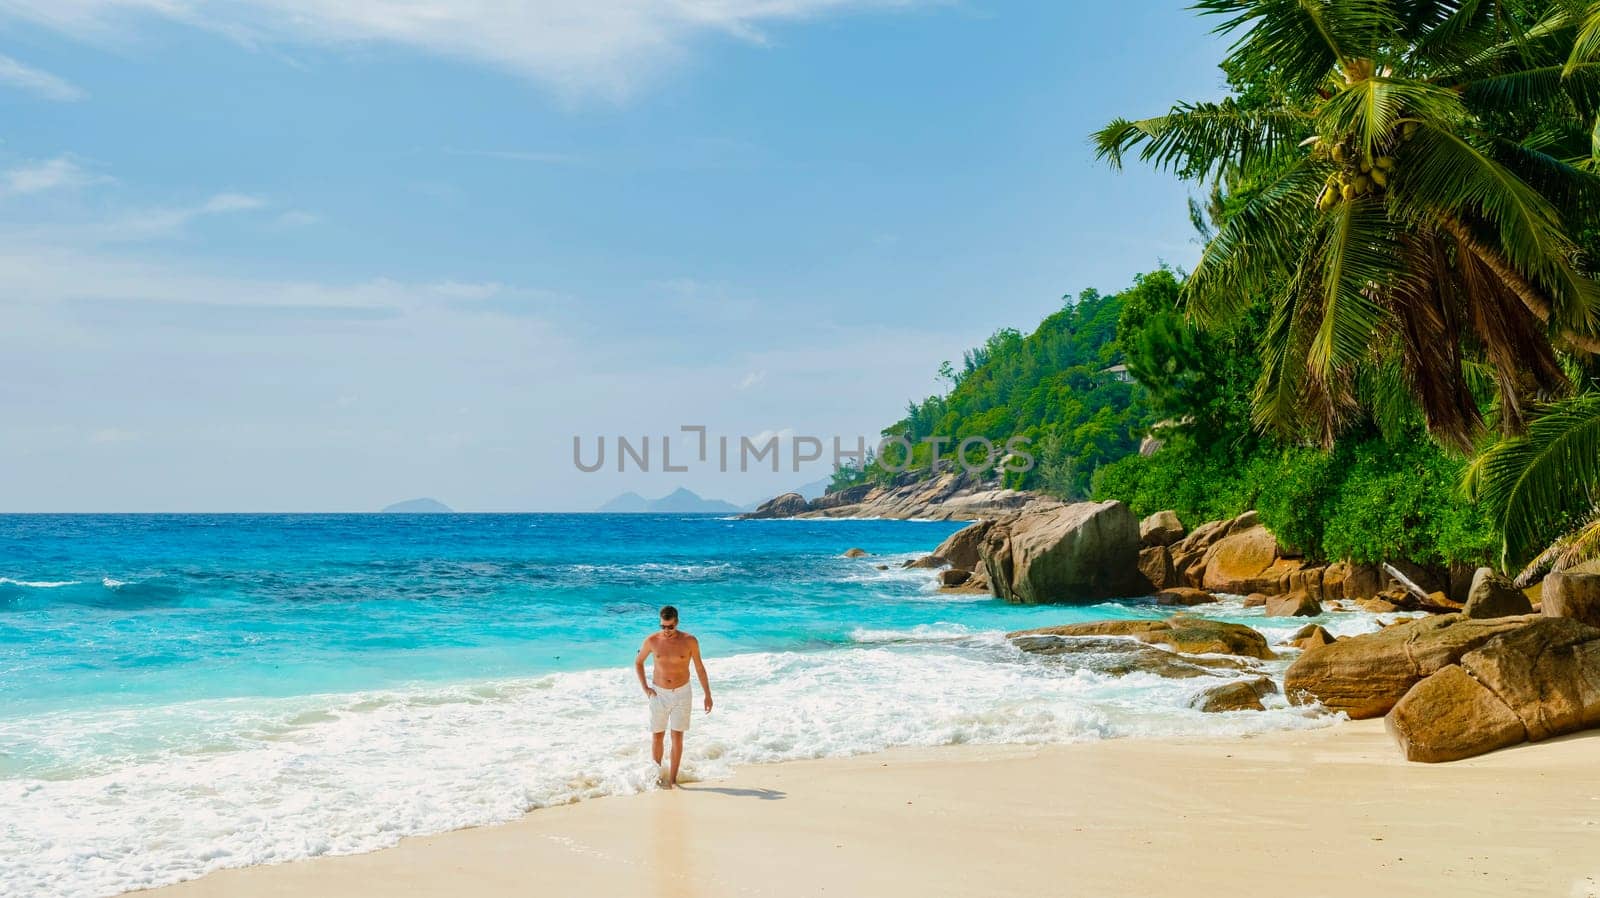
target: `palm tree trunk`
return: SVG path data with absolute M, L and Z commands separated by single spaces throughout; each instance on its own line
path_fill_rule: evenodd
M 1451 216 L 1441 215 L 1438 220 L 1456 239 L 1458 243 L 1476 257 L 1519 298 L 1532 314 L 1542 323 L 1549 325 L 1552 312 L 1551 305 L 1541 292 L 1502 258 L 1500 254 L 1479 242 L 1462 221 Z M 1600 354 L 1600 338 L 1576 333 L 1560 327 L 1559 336 L 1570 346 L 1588 354 Z

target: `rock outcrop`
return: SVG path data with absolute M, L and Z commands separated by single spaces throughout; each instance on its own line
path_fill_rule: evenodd
M 1063 637 L 1047 634 L 1016 636 L 1012 641 L 1016 647 L 1029 654 L 1057 659 L 1076 668 L 1112 676 L 1122 676 L 1133 673 L 1146 673 L 1171 679 L 1228 676 L 1256 670 L 1251 663 L 1242 658 L 1186 656 L 1157 646 L 1129 639 L 1106 636 Z
M 1342 639 L 1306 650 L 1289 668 L 1285 676 L 1285 695 L 1296 704 L 1319 702 L 1333 711 L 1343 711 L 1356 720 L 1383 716 L 1415 685 L 1493 638 L 1527 625 L 1534 618 L 1530 616 L 1476 620 L 1452 613 L 1403 622 L 1374 633 Z
M 1544 614 L 1551 617 L 1570 618 L 1594 626 L 1600 626 L 1600 574 L 1566 572 L 1549 574 L 1544 579 L 1541 592 L 1541 606 Z
M 993 594 L 1014 603 L 1035 604 L 1080 602 L 1137 594 L 1138 523 L 1123 502 L 1082 503 L 1027 512 L 994 522 L 979 549 Z
M 863 549 L 857 547 L 853 547 L 842 553 L 842 557 L 849 558 L 857 558 L 869 556 L 871 554 Z
M 936 553 L 908 561 L 901 566 L 905 569 L 932 569 L 936 570 L 950 565 L 949 561 Z
M 1154 513 L 1140 522 L 1140 545 L 1144 548 L 1168 546 L 1183 538 L 1186 531 L 1175 511 L 1168 510 Z
M 1432 762 L 1458 760 L 1526 741 L 1539 741 L 1600 725 L 1600 630 L 1570 618 L 1533 618 L 1528 624 L 1496 636 L 1412 687 L 1391 711 L 1385 724 L 1409 760 Z
M 754 511 L 741 516 L 747 518 L 772 518 L 791 517 L 807 511 L 809 507 L 809 502 L 804 496 L 798 493 L 791 492 L 780 495 L 762 504 Z
M 977 570 L 981 565 L 981 546 L 993 522 L 986 520 L 970 525 L 951 535 L 935 549 L 933 554 L 946 559 L 952 567 L 964 570 Z
M 770 501 L 742 517 L 751 518 L 802 517 L 841 517 L 953 520 L 975 520 L 1000 516 L 1034 508 L 1058 507 L 1063 503 L 1038 493 L 1005 489 L 997 478 L 984 478 L 958 469 L 945 471 L 932 478 L 913 471 L 899 475 L 888 485 L 862 484 L 822 496 L 801 506 L 793 501 L 790 494 Z
M 1531 614 L 1534 608 L 1525 593 L 1514 586 L 1510 580 L 1498 574 L 1492 568 L 1482 567 L 1477 569 L 1472 578 L 1462 613 L 1469 618 L 1482 619 Z
M 1149 644 L 1165 646 L 1173 651 L 1188 654 L 1221 654 L 1268 660 L 1275 658 L 1264 636 L 1248 626 L 1179 615 L 1165 620 L 1113 620 L 1018 631 L 1008 634 L 1008 640 L 1028 636 L 1080 637 L 1128 636 Z

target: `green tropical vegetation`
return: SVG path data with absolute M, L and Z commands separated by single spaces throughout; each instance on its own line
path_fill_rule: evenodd
M 1119 318 L 1126 303 L 1149 302 L 1154 295 L 1174 299 L 1180 287 L 1174 272 L 1162 269 L 1140 277 L 1128 290 L 1109 296 L 1090 289 L 1065 300 L 1063 307 L 1026 336 L 1013 329 L 998 330 L 984 345 L 967 352 L 959 370 L 948 364 L 941 370 L 951 386 L 948 393 L 909 404 L 906 416 L 883 431 L 886 437 L 902 437 L 914 447 L 909 467 L 927 469 L 933 449 L 925 440 L 936 436 L 949 439 L 943 456 L 950 457 L 963 440 L 977 436 L 994 441 L 998 448 L 1013 436 L 1027 437 L 1037 462 L 1030 471 L 1007 474 L 1009 485 L 1044 489 L 1069 498 L 1087 497 L 1093 471 L 1101 464 L 1133 453 L 1154 420 L 1142 389 L 1125 373 L 1117 336 Z M 887 447 L 891 468 L 907 467 L 901 448 Z M 974 463 L 989 455 L 981 446 L 971 446 L 968 452 Z M 893 472 L 878 464 L 864 476 L 889 477 Z
M 1571 565 L 1600 552 L 1600 22 L 1600 4 L 1549 0 L 1201 0 L 1193 7 L 1236 38 L 1221 66 L 1232 90 L 1222 101 L 1180 102 L 1154 117 L 1116 119 L 1093 136 L 1099 154 L 1116 168 L 1135 159 L 1198 183 L 1206 200 L 1191 207 L 1206 246 L 1192 273 L 1158 269 L 1112 297 L 1086 291 L 1028 336 L 1005 330 L 969 355 L 947 394 L 916 403 L 887 433 L 907 438 L 1030 435 L 1039 464 L 1006 482 L 1064 496 L 1124 499 L 1140 514 L 1173 507 L 1190 522 L 1223 517 L 1254 507 L 1285 541 L 1319 557 L 1361 560 Z M 889 476 L 874 462 L 848 474 L 857 481 Z M 1162 443 L 1151 455 L 1135 451 L 1147 433 Z M 1120 363 L 1134 383 L 1103 375 Z
M 1521 564 L 1554 540 L 1568 564 L 1600 545 L 1600 403 L 1595 397 L 1600 334 L 1600 174 L 1600 4 L 1539 0 L 1199 0 L 1197 11 L 1223 17 L 1218 30 L 1238 35 L 1223 65 L 1236 91 L 1218 103 L 1178 103 L 1161 116 L 1113 121 L 1095 136 L 1100 155 L 1117 166 L 1130 157 L 1213 184 L 1214 230 L 1179 299 L 1184 318 L 1198 328 L 1226 333 L 1264 321 L 1253 353 L 1260 365 L 1250 399 L 1251 421 L 1286 444 L 1257 504 L 1288 538 L 1331 557 L 1413 552 L 1453 561 L 1498 545 L 1501 566 Z M 1173 458 L 1103 471 L 1099 489 L 1138 496 L 1155 488 Z M 1461 463 L 1407 433 L 1408 421 L 1424 427 L 1439 444 L 1473 460 Z M 1236 462 L 1246 491 L 1256 469 L 1247 449 Z M 1198 445 L 1177 443 L 1175 455 L 1206 456 Z M 1312 441 L 1329 451 L 1308 457 Z

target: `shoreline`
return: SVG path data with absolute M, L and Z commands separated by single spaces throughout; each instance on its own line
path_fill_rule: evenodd
M 1600 733 L 1595 731 L 1445 765 L 1410 764 L 1401 759 L 1379 720 L 1229 739 L 1123 738 L 1063 745 L 999 745 L 904 748 L 852 757 L 749 765 L 724 778 L 677 790 L 599 798 L 534 811 L 513 822 L 416 837 L 375 852 L 218 871 L 196 880 L 133 893 L 150 898 L 250 898 L 310 894 L 335 897 L 385 893 L 492 898 L 528 894 L 764 895 L 1112 895 L 1351 896 L 1371 894 L 1600 897 L 1600 862 L 1591 851 L 1600 834 L 1600 780 L 1591 773 Z

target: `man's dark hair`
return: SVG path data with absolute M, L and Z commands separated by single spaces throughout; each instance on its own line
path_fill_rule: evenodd
M 675 621 L 678 619 L 678 611 L 673 605 L 665 605 L 660 610 L 659 617 L 664 620 Z

